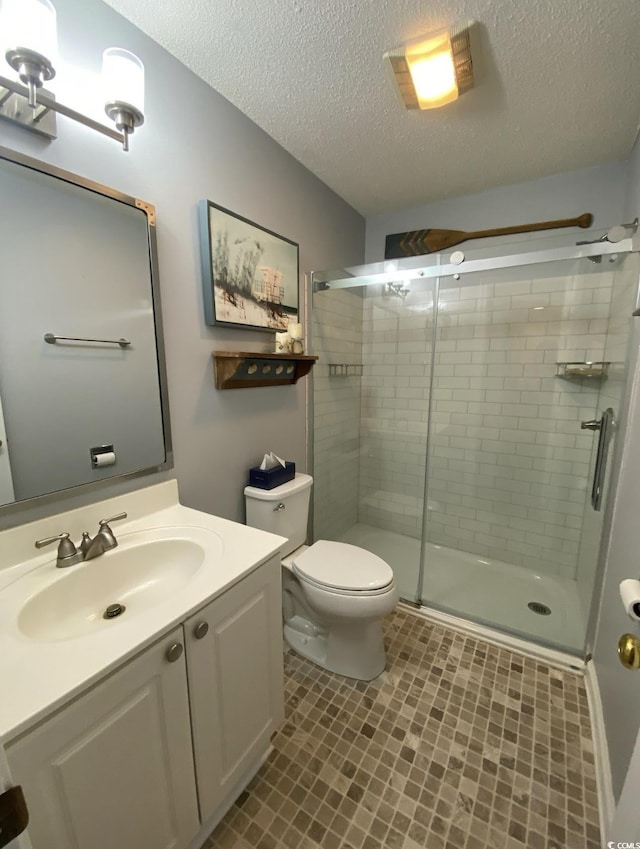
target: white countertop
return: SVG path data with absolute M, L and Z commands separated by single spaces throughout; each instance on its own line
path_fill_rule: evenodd
M 0 723 L 0 738 L 5 744 L 173 628 L 279 551 L 285 540 L 280 537 L 179 505 L 176 481 L 169 481 L 154 486 L 21 526 L 0 533 Z M 18 608 L 50 579 L 57 580 L 60 574 L 75 569 L 108 569 L 110 551 L 86 563 L 60 570 L 55 568 L 56 544 L 34 557 L 34 540 L 66 531 L 77 544 L 83 530 L 97 531 L 97 521 L 122 511 L 128 512 L 128 519 L 113 525 L 114 534 L 119 538 L 136 531 L 172 527 L 202 529 L 201 538 L 213 535 L 215 555 L 207 558 L 192 578 L 175 594 L 149 608 L 109 623 L 109 627 L 76 638 L 51 641 L 26 637 L 17 626 Z

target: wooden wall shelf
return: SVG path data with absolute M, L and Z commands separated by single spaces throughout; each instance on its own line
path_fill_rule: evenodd
M 309 372 L 317 360 L 318 356 L 306 355 L 246 352 L 214 351 L 213 353 L 216 387 L 221 390 L 226 389 L 284 385 L 295 383 Z

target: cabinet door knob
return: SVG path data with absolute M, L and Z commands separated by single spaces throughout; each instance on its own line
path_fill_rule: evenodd
M 177 661 L 181 657 L 183 652 L 183 648 L 182 644 L 178 643 L 174 643 L 167 649 L 166 654 L 166 658 L 169 662 L 173 662 Z
M 201 639 L 205 637 L 209 629 L 209 624 L 205 621 L 201 621 L 195 626 L 194 631 L 194 635 L 196 639 Z

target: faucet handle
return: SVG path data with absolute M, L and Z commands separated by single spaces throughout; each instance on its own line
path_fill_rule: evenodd
M 107 526 L 112 522 L 122 520 L 128 517 L 126 512 L 122 512 L 109 518 L 110 519 L 100 520 L 99 523 L 100 528 Z
M 103 539 L 105 546 L 105 550 L 109 550 L 118 546 L 118 542 L 110 527 L 110 522 L 121 520 L 127 518 L 127 512 L 123 512 L 108 519 L 102 520 L 99 521 L 99 534 Z
M 78 552 L 74 544 L 70 539 L 69 532 L 65 532 L 58 535 L 35 541 L 35 548 L 42 548 L 54 542 L 59 541 L 56 566 L 61 567 L 75 564 L 82 558 L 82 554 Z
M 53 536 L 41 539 L 35 542 L 35 547 L 39 549 L 44 547 L 54 542 L 59 541 L 61 548 L 68 540 L 70 545 L 75 549 L 75 545 L 69 540 L 70 536 L 68 532 L 65 532 L 58 535 Z

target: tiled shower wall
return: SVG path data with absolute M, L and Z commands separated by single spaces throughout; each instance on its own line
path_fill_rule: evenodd
M 603 360 L 613 271 L 596 266 L 585 270 L 584 262 L 555 277 L 509 279 L 441 289 L 432 404 L 428 541 L 541 571 L 575 578 L 593 434 L 580 429 L 580 420 L 596 416 L 599 390 L 590 383 L 565 381 L 555 376 L 557 361 Z M 315 537 L 335 537 L 357 521 L 419 538 L 422 524 L 433 319 L 433 295 L 430 283 L 412 280 L 409 294 L 384 293 L 380 285 L 369 287 L 364 296 L 353 290 L 321 292 L 314 297 L 315 351 L 322 356 L 315 371 L 315 464 L 316 488 Z M 360 345 L 364 378 L 329 378 L 327 363 L 355 356 Z

